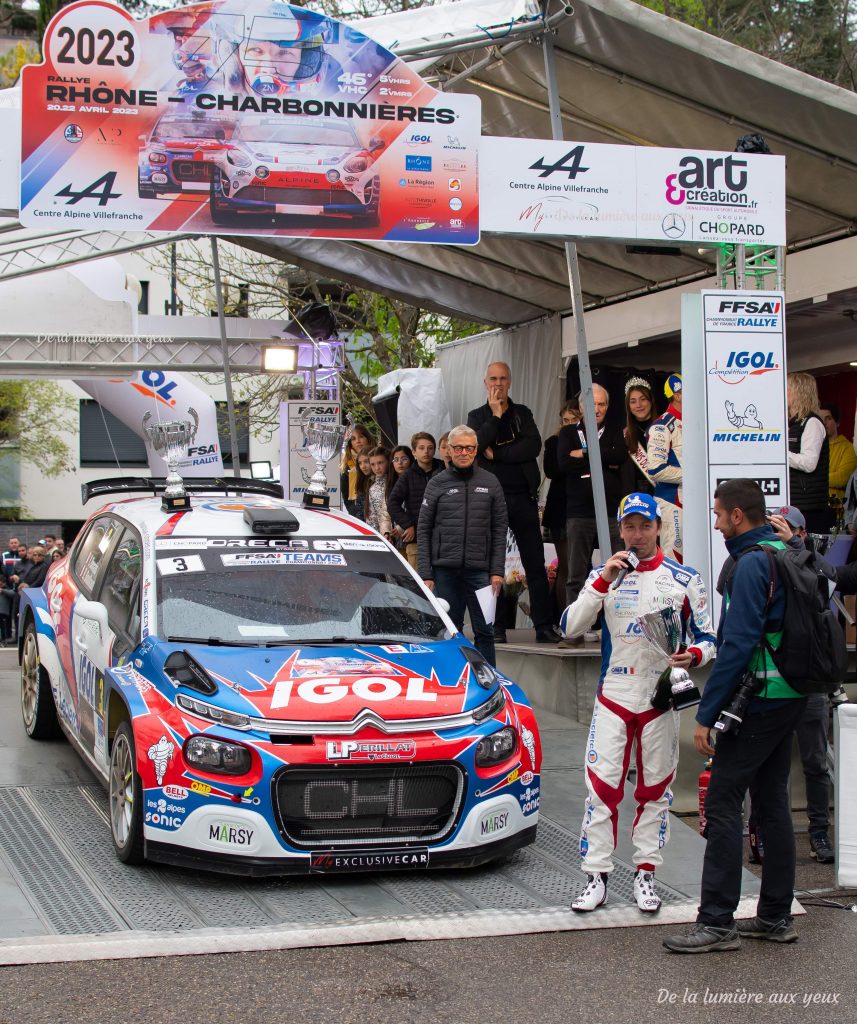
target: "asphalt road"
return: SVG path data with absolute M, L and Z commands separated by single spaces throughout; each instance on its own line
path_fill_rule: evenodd
M 791 946 L 746 942 L 740 952 L 678 957 L 663 950 L 660 941 L 673 927 L 609 929 L 503 938 L 402 943 L 258 953 L 177 957 L 0 968 L 0 1024 L 115 1024 L 130 1021 L 158 1024 L 181 1021 L 310 1024 L 410 1024 L 482 1024 L 509 1019 L 561 1024 L 575 1019 L 592 1024 L 734 1021 L 852 1024 L 857 1016 L 857 912 L 811 906 L 796 922 L 801 941 Z M 833 869 L 810 861 L 805 836 L 799 836 L 799 885 L 833 885 Z M 712 993 L 733 1001 L 712 1003 Z M 838 895 L 849 905 L 857 896 Z

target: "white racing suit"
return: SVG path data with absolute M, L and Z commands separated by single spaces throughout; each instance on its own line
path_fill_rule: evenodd
M 648 432 L 646 473 L 655 485 L 654 495 L 658 505 L 661 519 L 660 546 L 666 557 L 682 559 L 682 446 L 683 435 L 681 412 L 671 404 L 664 414 L 655 420 Z
M 580 835 L 584 871 L 590 874 L 612 871 L 619 810 L 633 747 L 636 746 L 636 812 L 631 830 L 635 867 L 654 871 L 662 862 L 661 850 L 669 837 L 669 810 L 672 800 L 671 786 L 678 763 L 678 712 L 659 712 L 650 705 L 650 696 L 666 664 L 666 656 L 655 651 L 643 637 L 635 618 L 671 605 L 679 610 L 686 627 L 687 649 L 694 655 L 694 666 L 705 664 L 716 655 L 706 588 L 698 572 L 666 558 L 659 548 L 655 557 L 628 574 L 615 591 L 601 578 L 600 569 L 592 572 L 576 601 L 561 616 L 563 634 L 575 637 L 591 627 L 603 609 L 601 674 L 586 749 L 584 770 L 588 792 Z

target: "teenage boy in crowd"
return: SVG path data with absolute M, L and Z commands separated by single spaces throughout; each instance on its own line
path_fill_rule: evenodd
M 396 482 L 388 499 L 388 510 L 395 525 L 401 528 L 407 561 L 414 569 L 418 568 L 416 533 L 420 509 L 428 482 L 434 476 L 445 468 L 443 462 L 435 457 L 435 441 L 433 436 L 426 432 L 418 432 L 412 436 L 410 444 L 415 460 L 413 464 Z

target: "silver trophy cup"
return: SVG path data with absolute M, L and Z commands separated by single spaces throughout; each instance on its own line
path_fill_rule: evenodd
M 147 412 L 142 421 L 144 431 L 153 449 L 166 461 L 168 473 L 166 478 L 162 506 L 164 510 L 186 509 L 190 506 L 183 480 L 178 471 L 178 465 L 181 459 L 186 457 L 188 449 L 195 439 L 199 424 L 199 418 L 194 408 L 188 408 L 188 412 L 193 421 L 183 420 L 152 422 L 152 412 Z
M 328 462 L 341 452 L 342 448 L 349 441 L 353 425 L 350 420 L 347 424 L 339 424 L 332 421 L 328 415 L 321 414 L 312 408 L 307 408 L 301 416 L 301 428 L 305 441 L 305 446 L 316 464 L 316 469 L 304 493 L 303 504 L 307 507 L 327 509 L 330 505 L 325 468 Z
M 684 641 L 684 625 L 678 610 L 673 607 L 668 607 L 639 617 L 635 620 L 647 642 L 656 650 L 668 659 L 680 651 Z M 700 692 L 685 669 L 673 667 L 663 673 L 653 692 L 651 700 L 654 707 L 664 710 L 670 705 L 679 711 L 697 704 L 701 701 Z M 664 683 L 668 683 L 669 691 L 664 694 Z

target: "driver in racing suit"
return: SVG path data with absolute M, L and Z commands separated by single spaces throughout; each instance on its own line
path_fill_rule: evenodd
M 575 911 L 592 911 L 606 902 L 607 877 L 613 867 L 619 811 L 633 746 L 636 745 L 636 811 L 631 831 L 635 852 L 634 897 L 641 911 L 651 913 L 661 908 L 653 877 L 669 835 L 670 788 L 678 763 L 678 714 L 675 710 L 657 711 L 649 701 L 667 659 L 647 644 L 635 620 L 644 614 L 672 606 L 680 611 L 688 644 L 668 664 L 687 669 L 707 663 L 716 653 L 705 586 L 697 571 L 666 558 L 657 543 L 661 522 L 653 496 L 634 492 L 621 500 L 617 516 L 623 542 L 640 559 L 615 588 L 613 584 L 622 569 L 629 568 L 629 550 L 616 552 L 603 566 L 592 572 L 578 598 L 562 615 L 561 626 L 565 636 L 579 636 L 603 614 L 601 673 L 586 750 L 584 770 L 588 792 L 581 832 L 581 856 L 589 880 L 571 906 Z
M 647 448 L 647 472 L 655 485 L 654 495 L 657 501 L 662 522 L 660 545 L 666 557 L 682 561 L 682 412 L 682 379 L 680 374 L 672 373 L 664 385 L 664 392 L 670 403 L 665 413 L 654 421 L 649 429 Z

